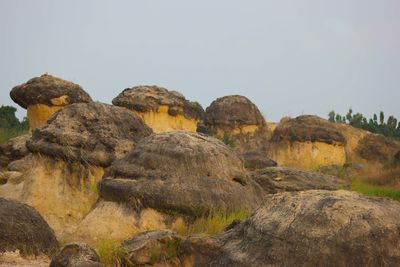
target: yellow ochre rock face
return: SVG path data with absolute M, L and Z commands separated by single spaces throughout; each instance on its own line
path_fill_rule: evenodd
M 228 129 L 216 128 L 212 129 L 213 133 L 217 136 L 221 138 L 225 135 L 225 132 L 228 136 L 232 137 L 239 134 L 245 134 L 252 133 L 256 132 L 259 128 L 259 125 L 242 125 L 242 126 L 227 130 Z
M 29 123 L 30 130 L 33 130 L 47 123 L 47 121 L 51 115 L 55 113 L 57 111 L 63 108 L 63 106 L 49 106 L 45 104 L 34 104 L 36 105 L 32 105 L 28 106 L 27 111 L 27 115 Z
M 133 110 L 133 112 L 141 117 L 144 121 L 155 133 L 159 133 L 171 131 L 181 130 L 193 132 L 197 132 L 196 131 L 198 120 L 194 119 L 189 119 L 182 115 L 178 114 L 174 116 L 169 115 L 168 111 L 169 107 L 166 105 L 160 105 L 156 112 L 151 110 L 146 112 L 140 112 Z
M 288 142 L 273 144 L 270 151 L 270 157 L 280 165 L 304 169 L 317 169 L 322 166 L 335 165 L 343 165 L 346 161 L 346 154 L 344 145 L 340 144 L 329 144 L 322 142 L 299 142 Z

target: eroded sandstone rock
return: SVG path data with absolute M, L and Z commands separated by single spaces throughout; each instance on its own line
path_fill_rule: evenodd
M 49 255 L 55 252 L 58 247 L 58 243 L 53 231 L 39 213 L 33 208 L 16 200 L 0 198 L 0 252 L 13 251 L 18 250 L 22 253 L 27 255 L 32 254 L 45 254 Z
M 206 108 L 205 126 L 209 134 L 213 135 L 221 139 L 230 144 L 239 154 L 251 151 L 258 151 L 264 154 L 266 149 L 269 133 L 267 125 L 265 120 L 257 106 L 244 96 L 236 95 L 232 95 L 219 98 L 212 102 L 210 106 Z
M 122 91 L 112 102 L 114 105 L 128 108 L 138 115 L 157 133 L 169 131 L 180 130 L 195 132 L 201 115 L 194 104 L 187 100 L 185 98 L 181 93 L 175 91 L 171 91 L 161 87 L 155 86 L 135 86 L 137 87 L 128 88 Z
M 288 118 L 280 123 L 273 132 L 271 139 L 269 153 L 270 157 L 280 165 L 305 169 L 316 169 L 322 166 L 331 165 L 343 165 L 346 161 L 346 155 L 345 146 L 347 141 L 343 134 L 337 129 L 333 123 L 315 116 L 309 115 L 303 115 L 292 119 Z
M 253 179 L 263 188 L 266 193 L 272 194 L 289 191 L 302 191 L 315 189 L 336 190 L 349 187 L 349 182 L 331 175 L 327 175 L 322 173 L 310 171 L 306 171 L 285 167 L 269 167 L 257 171 L 252 174 Z
M 98 192 L 96 184 L 104 174 L 104 170 L 112 161 L 122 158 L 142 138 L 151 134 L 151 129 L 137 116 L 123 108 L 105 104 L 92 102 L 72 104 L 54 114 L 47 125 L 35 130 L 27 145 L 32 154 L 22 159 L 10 164 L 8 169 L 22 173 L 23 179 L 15 183 L 8 182 L 0 187 L 0 196 L 6 196 L 15 198 L 35 207 L 48 222 L 56 232 L 57 236 L 64 240 L 70 240 L 71 235 L 75 232 L 76 227 L 92 208 L 98 197 Z
M 379 198 L 369 198 L 353 192 L 341 191 L 313 190 L 293 193 L 281 193 L 268 196 L 262 207 L 248 220 L 234 223 L 225 233 L 212 237 L 184 237 L 167 231 L 147 232 L 124 242 L 124 246 L 128 249 L 127 257 L 138 264 L 163 264 L 163 266 L 396 266 L 400 264 L 400 203 L 391 200 Z
M 27 115 L 30 127 L 33 130 L 45 124 L 50 116 L 56 111 L 67 105 L 74 103 L 79 103 L 83 102 L 86 103 L 92 101 L 91 97 L 78 85 L 68 81 L 47 74 L 41 75 L 43 76 L 33 78 L 26 82 L 13 88 L 10 93 L 12 100 L 27 110 Z
M 71 243 L 64 246 L 61 250 L 52 260 L 49 267 L 104 267 L 104 264 L 100 263 L 100 258 L 96 251 L 88 245 L 84 243 Z
M 232 150 L 217 139 L 196 133 L 180 132 L 178 131 L 153 135 L 144 139 L 126 156 L 122 159 L 113 163 L 99 184 L 101 196 L 106 199 L 131 203 L 137 202 L 137 204 L 161 210 L 172 210 L 184 213 L 193 214 L 196 210 L 223 209 L 253 209 L 260 201 L 260 196 L 256 194 L 258 188 L 247 175 L 243 167 L 242 161 L 234 154 Z
M 29 152 L 26 146 L 26 141 L 30 139 L 30 135 L 23 135 L 11 139 L 4 143 L 0 145 L 0 169 L 2 168 L 6 168 L 10 162 L 20 159 L 29 154 Z

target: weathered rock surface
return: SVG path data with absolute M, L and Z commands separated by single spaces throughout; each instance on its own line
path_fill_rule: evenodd
M 30 135 L 23 135 L 11 139 L 4 143 L 0 145 L 0 169 L 2 168 L 6 168 L 9 163 L 16 160 L 20 159 L 29 154 L 29 152 L 26 146 L 26 142 L 30 137 Z
M 386 137 L 382 135 L 376 134 L 368 134 L 359 141 L 357 146 L 356 151 L 360 157 L 366 160 L 378 162 L 383 164 L 388 163 L 396 160 L 396 154 L 400 154 L 400 142 Z
M 162 210 L 171 210 L 189 214 L 193 214 L 198 210 L 206 211 L 212 208 L 217 209 L 253 209 L 260 201 L 259 187 L 248 177 L 243 167 L 242 161 L 234 154 L 232 150 L 217 139 L 200 134 L 184 132 L 170 132 L 168 133 L 156 134 L 142 140 L 126 157 L 121 160 L 114 162 L 99 184 L 101 196 L 106 199 L 126 202 Z
M 36 77 L 24 83 L 13 88 L 10 93 L 12 100 L 24 108 L 28 108 L 28 106 L 36 104 L 45 104 L 49 106 L 63 106 L 74 103 L 88 102 L 92 101 L 91 97 L 78 85 L 68 81 L 46 74 Z
M 104 267 L 104 264 L 100 263 L 100 258 L 96 251 L 88 245 L 84 243 L 71 243 L 64 246 L 61 250 L 52 260 L 49 267 Z
M 212 102 L 210 106 L 206 108 L 205 127 L 208 133 L 221 139 L 232 147 L 239 155 L 247 152 L 256 151 L 267 158 L 266 152 L 268 147 L 268 140 L 271 134 L 263 117 L 257 106 L 244 96 L 236 95 L 232 95 L 219 98 Z
M 74 103 L 86 103 L 92 101 L 91 97 L 78 85 L 47 74 L 30 79 L 29 81 L 13 88 L 10 93 L 12 100 L 27 110 L 27 115 L 31 131 L 45 124 L 51 115 L 65 106 Z
M 269 196 L 262 207 L 248 220 L 234 224 L 224 233 L 214 237 L 183 237 L 170 232 L 162 231 L 144 233 L 124 242 L 124 246 L 128 248 L 128 256 L 131 261 L 144 265 L 149 263 L 153 264 L 162 263 L 166 266 L 398 266 L 400 262 L 400 204 L 391 200 L 379 198 L 368 198 L 356 193 L 345 191 L 313 190 L 293 193 L 281 193 Z
M 16 200 L 0 198 L 0 252 L 19 250 L 21 253 L 30 254 L 51 254 L 55 252 L 59 246 L 53 231 L 39 213 L 33 208 Z
M 9 163 L 8 170 L 22 174 L 14 179 L 8 179 L 6 184 L 0 186 L 0 196 L 13 197 L 36 208 L 56 232 L 58 238 L 71 242 L 77 226 L 88 213 L 97 201 L 98 195 L 96 184 L 104 174 L 104 168 L 116 159 L 122 158 L 140 139 L 151 134 L 151 129 L 137 116 L 123 108 L 105 104 L 92 102 L 90 103 L 79 103 L 70 105 L 56 113 L 49 121 L 49 123 L 40 128 L 35 130 L 32 137 L 27 143 L 28 149 L 33 153 L 22 159 Z
M 282 121 L 275 129 L 272 135 L 269 148 L 269 156 L 280 165 L 305 169 L 314 169 L 328 165 L 343 165 L 346 161 L 346 150 L 345 152 L 346 139 L 336 127 L 335 124 L 316 116 L 308 115 L 304 115 L 292 119 L 288 118 Z
M 266 123 L 257 106 L 253 104 L 250 100 L 243 96 L 237 95 L 232 95 L 230 96 L 226 96 L 219 98 L 212 102 L 210 106 L 206 110 L 206 121 L 205 119 L 206 126 L 213 128 L 219 128 L 228 130 L 232 130 L 234 129 L 252 125 L 258 126 L 265 125 Z
M 262 169 L 268 167 L 273 167 L 278 166 L 276 162 L 266 157 L 265 154 L 255 151 L 250 151 L 241 155 L 244 162 L 244 165 L 246 169 L 251 170 L 255 170 Z
M 302 191 L 315 189 L 334 190 L 345 188 L 349 186 L 349 182 L 333 176 L 317 172 L 305 171 L 284 167 L 268 167 L 253 173 L 253 179 L 263 188 L 266 193 L 273 194 L 280 192 L 291 191 Z
M 48 124 L 34 131 L 31 139 L 27 142 L 27 146 L 30 151 L 34 153 L 39 153 L 68 161 L 77 161 L 87 164 L 105 167 L 109 166 L 113 161 L 122 157 L 133 148 L 136 143 L 142 138 L 151 134 L 151 129 L 137 116 L 127 111 L 123 108 L 101 103 L 92 102 L 90 103 L 81 103 L 70 105 L 54 115 L 48 122 Z
M 156 86 L 135 86 L 137 87 L 128 88 L 122 91 L 117 97 L 113 99 L 112 103 L 117 106 L 125 107 L 133 111 L 137 114 L 142 117 L 145 122 L 156 132 L 162 132 L 178 130 L 196 131 L 197 123 L 202 115 L 196 107 L 196 105 L 185 99 L 185 97 L 180 93 L 176 91 L 170 91 L 164 88 Z

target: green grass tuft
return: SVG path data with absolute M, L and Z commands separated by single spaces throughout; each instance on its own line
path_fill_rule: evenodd
M 233 221 L 238 220 L 242 220 L 246 219 L 250 217 L 250 212 L 246 210 L 239 210 L 235 211 L 228 212 L 222 211 L 212 211 L 207 215 L 202 216 L 196 219 L 192 223 L 188 224 L 181 224 L 176 226 L 174 230 L 183 235 L 198 235 L 202 236 L 213 235 L 223 232 Z
M 386 187 L 367 184 L 363 182 L 359 181 L 353 181 L 351 185 L 351 189 L 353 190 L 361 193 L 368 196 L 372 196 L 387 197 L 395 200 L 400 201 L 400 189 Z
M 97 244 L 96 248 L 99 255 L 101 261 L 106 267 L 119 266 L 132 266 L 134 265 L 129 262 L 128 255 L 128 250 L 122 246 L 119 242 L 112 240 L 102 240 Z

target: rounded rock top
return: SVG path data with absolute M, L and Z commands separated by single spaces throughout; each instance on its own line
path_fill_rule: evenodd
M 336 128 L 334 124 L 328 121 L 317 116 L 311 115 L 302 115 L 292 119 L 289 118 L 282 121 L 276 128 L 273 133 L 271 140 L 274 142 L 280 142 L 284 141 L 295 142 L 293 141 L 306 142 L 308 141 L 313 142 L 321 142 L 329 144 L 337 143 L 346 144 L 346 139 L 342 133 Z
M 153 85 L 141 85 L 123 90 L 118 96 L 113 99 L 112 103 L 117 106 L 120 106 L 140 112 L 147 112 L 152 111 L 157 112 L 160 106 L 168 106 L 168 114 L 172 116 L 182 115 L 188 119 L 200 119 L 200 114 L 195 105 L 186 99 L 181 93 L 161 87 Z
M 10 93 L 11 99 L 22 107 L 26 109 L 28 106 L 38 104 L 45 104 L 49 106 L 63 106 L 74 103 L 84 103 L 91 102 L 92 100 L 88 93 L 79 85 L 48 74 L 44 74 L 39 77 L 35 77 L 24 83 L 13 88 Z
M 218 98 L 212 102 L 210 106 L 206 110 L 206 125 L 211 126 L 226 126 L 235 128 L 236 127 L 247 125 L 255 125 L 262 126 L 266 124 L 265 120 L 258 108 L 258 107 L 247 98 L 243 96 L 237 95 L 231 95 Z

